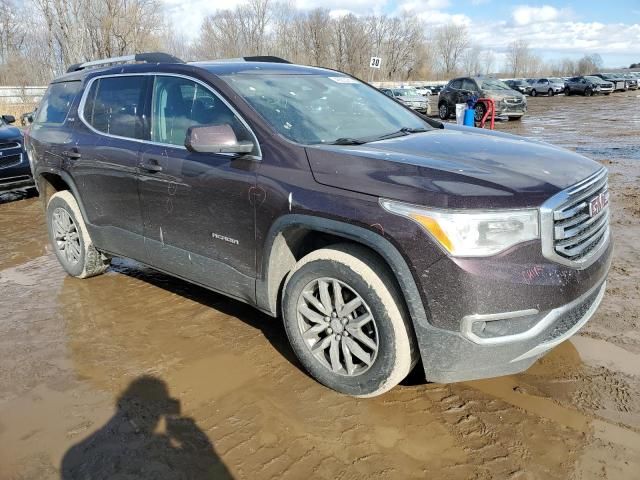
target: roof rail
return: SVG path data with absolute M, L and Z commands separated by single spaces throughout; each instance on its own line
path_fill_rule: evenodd
M 154 63 L 186 63 L 182 60 L 169 54 L 161 52 L 149 52 L 145 53 L 141 53 L 92 61 L 70 65 L 66 72 L 69 73 L 82 70 L 86 68 L 98 67 L 116 64 L 137 62 Z
M 247 56 L 243 57 L 233 58 L 219 59 L 215 59 L 211 62 L 221 63 L 228 62 L 255 62 L 278 63 L 288 64 L 292 63 L 280 57 L 274 56 Z

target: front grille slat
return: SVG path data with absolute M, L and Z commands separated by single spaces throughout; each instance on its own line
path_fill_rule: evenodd
M 14 166 L 20 163 L 21 161 L 21 157 L 20 153 L 15 155 L 11 155 L 1 156 L 0 159 L 0 169 Z
M 584 230 L 598 221 L 604 215 L 608 213 L 608 209 L 603 209 L 596 215 L 591 217 L 587 213 L 575 218 L 580 221 L 572 222 L 565 226 L 555 228 L 556 235 L 555 236 L 556 240 L 562 240 L 566 238 L 571 238 L 579 234 Z
M 597 221 L 592 223 L 586 228 L 574 235 L 565 237 L 566 238 L 555 243 L 557 247 L 564 247 L 568 245 L 573 245 L 592 236 L 599 230 L 608 223 L 608 215 L 600 215 Z
M 553 249 L 556 255 L 570 261 L 581 261 L 586 258 L 608 239 L 609 233 L 609 214 L 607 172 L 606 168 L 564 191 L 566 198 L 563 203 L 555 208 L 552 215 L 553 223 L 552 233 L 553 237 Z M 590 203 L 595 197 L 604 194 L 607 201 L 606 205 L 596 214 L 592 216 L 589 210 Z

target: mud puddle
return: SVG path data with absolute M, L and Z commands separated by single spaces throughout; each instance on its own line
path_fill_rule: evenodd
M 610 150 L 598 158 L 610 168 L 615 256 L 603 305 L 577 338 L 562 344 L 521 375 L 450 385 L 432 385 L 417 377 L 379 398 L 363 400 L 339 396 L 314 382 L 298 367 L 279 322 L 246 306 L 124 260 L 117 260 L 106 275 L 83 281 L 66 277 L 46 245 L 46 234 L 39 199 L 32 198 L 0 203 L 0 480 L 73 478 L 79 473 L 79 456 L 86 460 L 84 475 L 100 472 L 106 477 L 284 479 L 314 478 L 385 479 L 492 479 L 638 478 L 640 470 L 640 328 L 640 258 L 636 253 L 640 234 L 640 206 L 637 162 L 620 150 L 614 156 Z M 530 99 L 529 115 L 521 121 L 497 125 L 500 129 L 572 147 L 638 145 L 635 95 L 618 94 L 601 98 L 559 97 Z

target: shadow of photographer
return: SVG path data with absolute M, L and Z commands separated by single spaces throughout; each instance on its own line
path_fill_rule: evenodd
M 104 426 L 87 438 L 70 448 L 64 455 L 61 466 L 61 476 L 63 480 L 80 479 L 84 480 L 105 479 L 218 479 L 223 480 L 233 478 L 217 454 L 213 446 L 206 435 L 191 418 L 181 416 L 180 401 L 170 397 L 166 383 L 152 376 L 142 376 L 132 382 L 118 399 L 115 414 Z

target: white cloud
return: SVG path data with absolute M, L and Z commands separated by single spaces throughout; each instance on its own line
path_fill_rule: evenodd
M 544 5 L 540 7 L 534 7 L 527 5 L 520 5 L 513 9 L 512 18 L 516 25 L 529 25 L 535 23 L 543 23 L 557 20 L 560 16 L 561 10 L 548 5 Z

